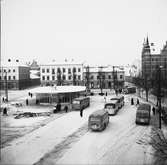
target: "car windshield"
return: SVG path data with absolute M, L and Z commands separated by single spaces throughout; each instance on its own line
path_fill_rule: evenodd
M 101 119 L 96 117 L 92 117 L 91 116 L 90 121 L 96 122 L 100 122 Z

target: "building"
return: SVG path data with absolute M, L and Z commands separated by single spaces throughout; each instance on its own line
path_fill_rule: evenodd
M 152 80 L 152 82 L 158 78 L 157 75 L 159 67 L 162 66 L 161 73 L 161 79 L 162 79 L 164 83 L 163 85 L 165 85 L 165 82 L 167 82 L 167 41 L 160 53 L 158 54 L 153 53 L 152 50 L 151 46 L 155 45 L 153 43 L 149 44 L 148 36 L 145 42 L 145 40 L 144 40 L 142 52 L 142 75 L 145 79 L 150 80 Z
M 83 64 L 74 62 L 73 60 L 69 62 L 70 61 L 65 60 L 64 62 L 58 63 L 57 63 L 53 61 L 52 63 L 40 65 L 40 75 L 41 85 L 47 85 L 45 86 L 52 85 L 83 85 Z
M 30 69 L 29 67 L 25 65 L 20 63 L 18 60 L 14 61 L 8 60 L 8 62 L 3 62 L 1 63 L 0 72 L 0 88 L 3 89 L 7 88 L 10 89 L 23 89 L 28 87 L 29 85 L 30 87 Z
M 124 70 L 121 68 L 120 70 L 119 67 L 111 66 L 96 67 L 92 67 L 86 66 L 88 67 L 84 67 L 84 71 L 83 75 L 85 86 L 90 89 L 96 89 L 102 87 L 104 89 L 118 88 L 122 88 L 124 85 L 125 78 L 124 74 Z

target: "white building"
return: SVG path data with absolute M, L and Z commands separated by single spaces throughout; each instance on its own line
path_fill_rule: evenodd
M 0 83 L 1 89 L 3 89 L 7 87 L 9 89 L 23 89 L 31 85 L 30 78 L 30 67 L 22 63 L 17 60 L 16 61 L 12 60 L 7 60 L 9 61 L 5 61 L 1 62 L 0 73 Z
M 82 85 L 83 83 L 83 64 L 81 63 L 77 63 L 74 61 L 70 61 L 65 60 L 65 61 L 60 63 L 56 62 L 52 62 L 48 64 L 44 64 L 40 65 L 40 76 L 41 84 L 44 85 L 55 85 L 53 84 L 60 85 L 71 85 L 69 84 L 78 85 Z

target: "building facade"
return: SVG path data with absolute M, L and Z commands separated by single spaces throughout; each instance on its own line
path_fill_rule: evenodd
M 161 65 L 161 79 L 164 81 L 162 82 L 167 82 L 167 41 L 166 43 L 160 53 L 161 54 L 155 54 L 151 52 L 151 48 L 149 43 L 148 36 L 145 42 L 144 40 L 142 52 L 142 76 L 148 80 L 152 80 L 152 82 L 157 79 L 158 71 L 158 70 Z
M 118 69 L 115 68 L 113 72 L 113 67 L 109 66 L 105 67 L 89 67 L 89 70 L 87 66 L 86 68 L 85 66 L 83 75 L 85 86 L 90 89 L 96 89 L 100 88 L 100 86 L 104 89 L 108 89 L 123 88 L 125 79 L 124 70 Z
M 61 85 L 83 85 L 83 64 L 81 64 L 73 62 L 68 62 L 66 61 L 62 63 L 57 63 L 53 62 L 49 64 L 40 65 L 40 75 L 41 85 Z
M 3 89 L 7 88 L 8 89 L 23 89 L 29 86 L 30 86 L 30 81 L 31 83 L 30 76 L 30 69 L 29 67 L 25 65 L 21 65 L 20 63 L 16 62 L 9 62 L 7 63 L 2 63 L 0 70 L 0 88 Z

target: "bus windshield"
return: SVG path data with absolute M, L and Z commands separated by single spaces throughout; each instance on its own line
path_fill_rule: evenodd
M 73 104 L 80 104 L 80 101 L 75 100 L 74 99 Z
M 109 104 L 105 105 L 105 108 L 110 109 L 115 108 L 115 104 Z

